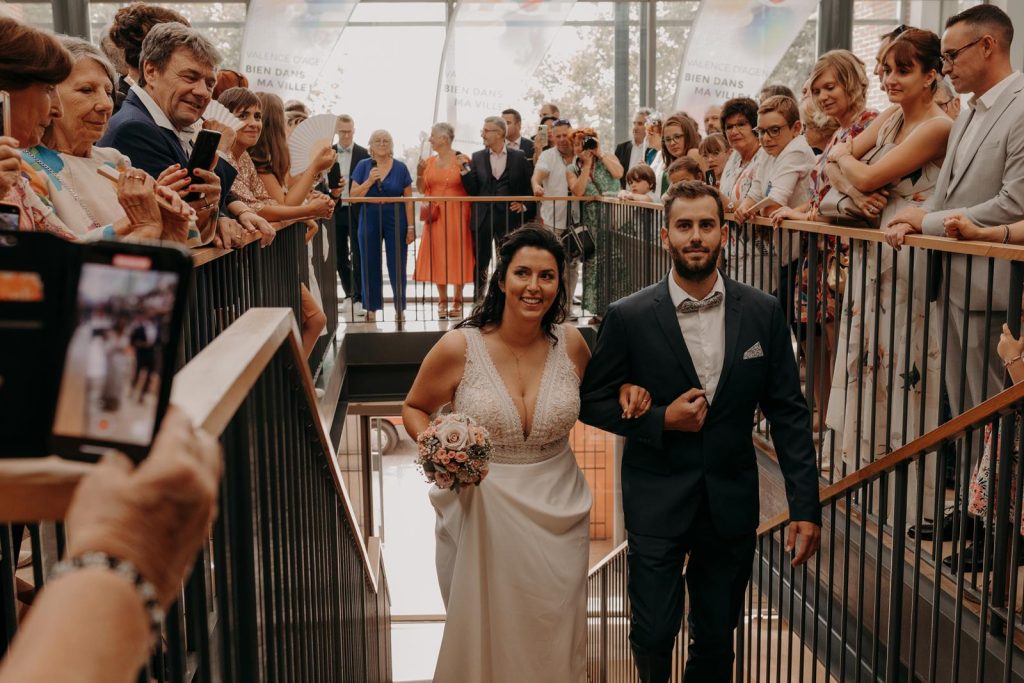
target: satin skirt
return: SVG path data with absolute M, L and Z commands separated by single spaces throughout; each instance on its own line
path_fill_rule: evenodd
M 434 677 L 435 683 L 548 683 L 586 683 L 586 585 L 589 555 L 589 515 L 592 503 L 591 492 L 569 446 L 562 453 L 542 462 L 524 465 L 492 463 L 488 476 L 480 486 L 465 488 L 457 494 L 432 487 L 429 495 L 436 512 L 437 574 L 448 615 Z

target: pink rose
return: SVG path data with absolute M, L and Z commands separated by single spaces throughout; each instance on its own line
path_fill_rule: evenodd
M 460 463 L 465 463 L 468 459 L 467 454 L 463 451 L 459 451 L 454 454 L 454 460 Z

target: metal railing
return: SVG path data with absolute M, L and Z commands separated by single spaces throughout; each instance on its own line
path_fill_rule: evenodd
M 177 373 L 171 401 L 210 433 L 221 436 L 225 465 L 217 521 L 178 602 L 169 610 L 164 631 L 143 680 L 176 681 L 390 681 L 390 605 L 378 539 L 363 540 L 335 455 L 319 416 L 312 381 L 291 309 L 248 310 Z M 63 485 L 43 502 L 50 507 L 40 518 L 57 520 L 56 548 L 46 548 L 35 524 L 29 524 L 34 590 L 43 589 L 51 562 L 64 552 L 64 533 L 59 524 L 75 484 L 89 466 L 41 461 L 25 482 L 37 481 L 42 471 Z M 0 526 L 0 608 L 4 625 L 0 646 L 4 649 L 16 630 L 18 602 L 14 587 L 11 526 Z

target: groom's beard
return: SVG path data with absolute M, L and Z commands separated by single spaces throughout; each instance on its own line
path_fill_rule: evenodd
M 677 274 L 684 280 L 699 281 L 706 279 L 714 272 L 718 265 L 723 247 L 722 242 L 714 249 L 708 250 L 708 260 L 703 264 L 699 266 L 691 266 L 686 260 L 684 256 L 684 251 L 693 247 L 674 249 L 671 252 L 674 268 Z

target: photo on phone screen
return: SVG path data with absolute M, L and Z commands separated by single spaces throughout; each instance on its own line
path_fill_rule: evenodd
M 0 230 L 6 230 L 15 231 L 19 229 L 20 219 L 20 210 L 17 206 L 9 204 L 0 204 Z
M 66 437 L 84 442 L 146 447 L 151 443 L 162 407 L 162 376 L 171 377 L 164 365 L 172 361 L 164 351 L 176 336 L 171 334 L 181 274 L 153 269 L 150 257 L 137 254 L 115 254 L 110 263 L 84 262 L 81 269 L 74 308 L 73 328 L 66 352 L 53 426 L 54 437 Z M 82 445 L 82 453 L 90 453 L 88 446 Z

